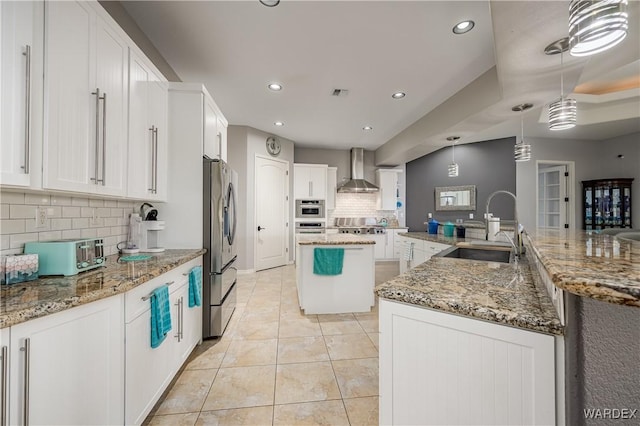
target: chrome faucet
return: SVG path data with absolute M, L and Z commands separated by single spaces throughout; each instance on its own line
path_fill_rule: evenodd
M 509 242 L 510 243 L 513 250 L 513 254 L 516 261 L 516 262 L 520 255 L 519 250 L 516 244 L 513 239 L 509 236 L 507 232 L 503 230 L 496 232 L 495 236 L 502 234 L 506 237 Z
M 498 194 L 502 193 L 506 194 L 510 196 L 514 199 L 514 218 L 515 222 L 514 229 L 514 237 L 510 241 L 514 249 L 516 255 L 519 256 L 523 253 L 522 239 L 519 230 L 519 225 L 517 207 L 517 200 L 516 196 L 512 193 L 508 191 L 504 190 L 498 190 L 489 195 L 487 199 L 486 205 L 485 224 L 485 230 L 486 238 L 488 241 L 489 233 L 489 209 L 490 203 L 493 197 Z

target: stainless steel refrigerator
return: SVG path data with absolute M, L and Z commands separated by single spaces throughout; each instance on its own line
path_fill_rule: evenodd
M 204 199 L 203 208 L 204 228 L 204 247 L 208 252 L 204 255 L 203 274 L 203 338 L 222 336 L 236 306 L 236 285 L 237 270 L 234 264 L 237 257 L 235 241 L 236 231 L 236 203 L 237 173 L 221 160 L 213 160 L 205 157 L 203 161 L 204 173 Z

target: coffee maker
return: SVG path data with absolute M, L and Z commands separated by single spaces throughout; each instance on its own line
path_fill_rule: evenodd
M 140 215 L 142 219 L 140 234 L 140 242 L 139 244 L 140 252 L 153 253 L 163 252 L 165 248 L 160 246 L 159 241 L 159 231 L 165 230 L 165 222 L 157 220 L 158 210 L 148 203 L 144 203 L 140 209 Z

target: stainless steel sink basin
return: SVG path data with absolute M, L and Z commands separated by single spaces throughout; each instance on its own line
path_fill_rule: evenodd
M 505 263 L 509 263 L 511 255 L 511 250 L 505 250 L 502 248 L 487 248 L 485 247 L 479 248 L 468 246 L 470 247 L 453 247 L 439 253 L 434 256 L 441 257 L 456 258 L 463 259 L 485 261 Z
M 623 233 L 618 233 L 616 236 L 618 239 L 635 241 L 639 241 L 640 243 L 640 232 L 621 232 Z

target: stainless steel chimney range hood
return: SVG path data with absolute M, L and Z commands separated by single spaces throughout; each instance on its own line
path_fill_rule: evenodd
M 364 148 L 352 148 L 350 152 L 351 154 L 351 179 L 345 182 L 344 184 L 337 188 L 337 193 L 367 193 L 378 192 L 379 188 L 375 185 L 365 180 L 364 179 Z

